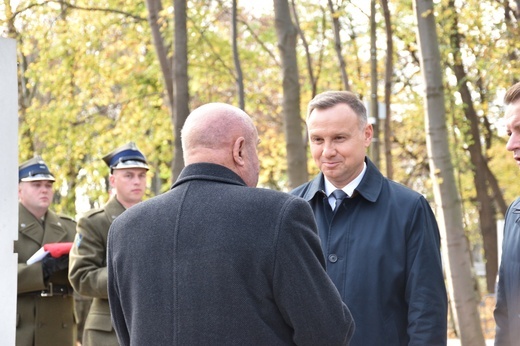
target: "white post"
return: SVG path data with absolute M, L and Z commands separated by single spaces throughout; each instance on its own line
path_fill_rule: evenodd
M 18 237 L 18 200 L 17 196 L 18 178 L 18 97 L 17 74 L 16 43 L 14 39 L 0 38 L 0 146 L 2 150 L 0 171 L 0 257 L 2 281 L 0 285 L 0 334 L 2 341 L 2 345 L 15 345 L 17 286 L 17 256 L 14 252 L 14 242 Z

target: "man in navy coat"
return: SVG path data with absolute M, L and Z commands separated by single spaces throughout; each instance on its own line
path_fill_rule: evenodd
M 109 232 L 107 259 L 108 263 L 108 294 L 115 330 L 122 345 L 347 345 L 352 335 L 354 325 L 349 311 L 324 269 L 324 259 L 311 208 L 303 199 L 280 192 L 257 188 L 259 165 L 257 154 L 258 134 L 249 116 L 237 107 L 219 103 L 212 103 L 200 107 L 190 114 L 182 130 L 183 154 L 186 166 L 170 191 L 128 209 L 114 221 Z
M 496 323 L 496 330 L 495 345 L 500 346 L 507 346 L 518 345 L 520 341 L 520 198 L 517 198 L 510 206 L 507 211 L 505 219 L 504 234 L 502 246 L 502 257 L 499 272 L 499 276 L 497 292 L 497 301 L 494 316 Z M 506 93 L 504 100 L 506 106 L 505 111 L 505 117 L 507 130 L 509 137 L 506 147 L 507 150 L 513 152 L 513 157 L 520 167 L 520 81 L 509 88 Z
M 365 106 L 354 93 L 343 91 L 329 91 L 316 96 L 309 104 L 307 123 L 312 157 L 322 172 L 311 181 L 295 189 L 293 193 L 308 201 L 315 214 L 328 272 L 356 321 L 356 329 L 351 344 L 363 346 L 424 345 L 446 345 L 447 333 L 447 297 L 441 264 L 439 231 L 432 210 L 423 196 L 384 177 L 366 155 L 366 151 L 372 140 L 373 130 L 367 119 Z

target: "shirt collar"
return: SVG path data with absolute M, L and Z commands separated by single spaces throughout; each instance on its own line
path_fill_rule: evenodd
M 341 189 L 348 195 L 346 196 L 351 197 L 356 189 L 360 183 L 366 172 L 367 168 L 366 161 L 362 164 L 364 165 L 362 170 L 358 176 L 345 186 Z M 337 189 L 324 175 L 324 178 L 325 192 L 328 197 L 330 197 L 333 191 Z

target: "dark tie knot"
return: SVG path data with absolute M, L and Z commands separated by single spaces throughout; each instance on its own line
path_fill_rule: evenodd
M 337 189 L 336 190 L 332 192 L 332 193 L 335 198 L 335 199 L 340 201 L 344 199 L 347 195 L 343 190 Z
M 343 199 L 347 197 L 347 195 L 343 190 L 337 189 L 336 190 L 332 192 L 332 194 L 336 200 L 335 204 L 334 211 L 337 210 L 343 200 Z

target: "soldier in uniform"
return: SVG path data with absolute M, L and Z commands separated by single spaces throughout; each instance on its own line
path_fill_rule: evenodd
M 106 155 L 103 159 L 110 168 L 110 175 L 109 180 L 114 194 L 103 208 L 91 210 L 79 219 L 76 237 L 70 253 L 69 278 L 73 286 L 81 295 L 93 298 L 91 306 L 84 327 L 83 346 L 118 345 L 118 340 L 112 325 L 109 307 L 107 287 L 106 249 L 108 232 L 112 221 L 128 208 L 142 200 L 146 187 L 146 175 L 149 168 L 144 155 L 139 150 L 134 143 L 130 142 Z
M 28 265 L 26 261 L 41 248 L 46 245 L 57 243 L 69 243 L 74 240 L 76 224 L 73 219 L 57 214 L 49 209 L 53 196 L 53 184 L 55 180 L 44 161 L 38 156 L 24 163 L 19 166 L 19 227 L 18 240 L 14 242 L 14 252 L 18 254 L 18 279 L 17 302 L 16 346 L 50 345 L 56 346 L 65 345 L 70 346 L 76 343 L 76 324 L 74 316 L 74 307 L 73 290 L 67 278 L 68 260 L 68 254 L 55 258 L 49 255 L 38 261 Z

